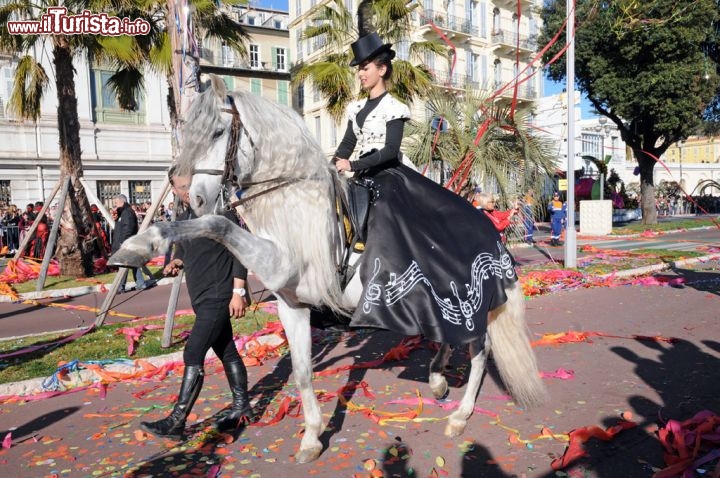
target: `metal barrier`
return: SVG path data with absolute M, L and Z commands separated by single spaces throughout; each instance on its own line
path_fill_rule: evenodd
M 10 225 L 6 226 L 1 226 L 2 230 L 2 245 L 7 245 L 10 251 L 16 250 L 19 246 L 19 229 L 17 225 Z

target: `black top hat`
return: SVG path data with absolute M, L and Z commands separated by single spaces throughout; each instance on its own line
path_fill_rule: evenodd
M 361 64 L 376 57 L 380 54 L 386 51 L 390 53 L 390 59 L 394 58 L 395 52 L 391 49 L 392 45 L 391 43 L 383 44 L 377 32 L 372 32 L 364 36 L 363 36 L 353 43 L 351 45 L 354 57 L 349 66 L 356 66 Z
M 394 58 L 395 54 L 390 43 L 384 44 L 372 25 L 372 0 L 362 0 L 358 6 L 358 21 L 359 39 L 351 44 L 354 57 L 349 66 L 356 66 L 373 59 L 384 52 L 390 52 L 390 59 Z

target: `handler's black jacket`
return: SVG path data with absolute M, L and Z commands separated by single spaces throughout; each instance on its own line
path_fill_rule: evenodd
M 233 278 L 247 280 L 247 269 L 224 247 L 207 237 L 175 242 L 175 257 L 183 261 L 183 267 L 186 273 L 186 282 L 191 302 L 194 306 L 205 301 L 225 300 L 229 302 L 232 295 L 233 283 Z M 185 211 L 177 215 L 177 221 L 191 219 L 197 217 L 190 208 L 186 207 Z M 237 224 L 239 223 L 236 214 L 232 211 L 225 212 L 225 217 Z

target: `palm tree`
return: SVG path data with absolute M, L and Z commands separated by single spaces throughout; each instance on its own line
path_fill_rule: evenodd
M 98 37 L 90 35 L 68 35 L 56 34 L 43 39 L 34 35 L 10 35 L 7 28 L 1 28 L 0 33 L 0 49 L 8 53 L 21 55 L 16 72 L 13 91 L 8 108 L 21 119 L 37 121 L 40 115 L 40 102 L 49 85 L 49 78 L 44 68 L 30 53 L 39 41 L 48 41 L 51 47 L 58 107 L 58 121 L 61 177 L 71 179 L 71 185 L 61 219 L 62 231 L 57 248 L 60 265 L 64 274 L 83 277 L 93 273 L 92 254 L 92 238 L 97 237 L 86 194 L 80 179 L 83 175 L 80 142 L 80 126 L 77 109 L 73 57 L 83 52 L 92 52 L 101 48 Z M 0 24 L 5 25 L 10 20 L 38 21 L 49 7 L 58 6 L 57 1 L 47 0 L 32 1 L 18 0 L 11 3 L 6 3 L 0 7 Z M 70 16 L 86 10 L 97 11 L 98 3 L 85 0 L 72 0 L 63 2 Z
M 165 25 L 174 25 L 174 19 L 170 17 L 171 12 L 164 1 L 146 0 L 142 2 L 122 3 L 117 15 L 121 17 L 143 18 L 149 21 L 151 25 L 150 31 L 147 35 L 132 37 L 116 37 L 112 40 L 105 42 L 104 61 L 111 63 L 116 72 L 108 80 L 108 84 L 117 95 L 122 107 L 129 108 L 144 88 L 144 71 L 149 70 L 167 78 L 169 91 L 167 98 L 173 132 L 177 127 L 178 123 L 176 99 L 177 75 L 173 68 L 172 42 Z M 247 4 L 247 0 L 226 0 L 222 2 L 223 6 L 212 0 L 189 0 L 188 4 L 191 21 L 197 31 L 197 37 L 203 40 L 213 39 L 221 42 L 233 50 L 241 57 L 247 57 L 246 41 L 248 36 L 242 25 L 231 18 L 225 8 Z M 117 38 L 124 39 L 125 43 L 119 43 Z M 197 77 L 190 81 L 200 81 Z M 135 52 L 129 55 L 125 52 Z M 117 45 L 118 49 L 111 49 Z M 199 71 L 194 72 L 199 76 Z
M 545 138 L 534 133 L 529 122 L 529 111 L 520 108 L 512 112 L 511 108 L 491 101 L 491 94 L 468 90 L 459 95 L 441 88 L 435 88 L 427 97 L 427 107 L 431 115 L 430 121 L 410 121 L 406 128 L 403 149 L 413 162 L 422 169 L 432 167 L 434 160 L 439 160 L 453 171 L 454 182 L 447 185 L 459 191 L 467 184 L 482 184 L 487 188 L 496 188 L 504 198 L 520 197 L 529 189 L 539 191 L 544 189 L 545 182 L 551 175 L 555 165 L 555 159 L 551 143 Z
M 294 67 L 292 83 L 294 86 L 310 80 L 323 98 L 327 100 L 327 109 L 331 117 L 337 122 L 343 118 L 347 106 L 355 97 L 355 73 L 349 65 L 351 58 L 347 45 L 358 37 L 353 14 L 347 9 L 343 0 L 331 0 L 317 5 L 309 13 L 310 26 L 303 31 L 303 39 L 316 41 L 323 48 L 323 55 L 319 60 L 307 63 L 301 62 Z M 426 52 L 433 52 L 446 56 L 448 51 L 445 45 L 436 41 L 413 42 L 409 46 L 409 60 L 398 59 L 392 64 L 396 72 L 389 86 L 391 93 L 407 103 L 415 99 L 424 97 L 432 88 L 432 74 L 422 63 L 422 55 Z M 373 23 L 382 39 L 392 43 L 398 43 L 407 39 L 411 30 L 410 17 L 418 3 L 408 3 L 404 0 L 376 0 L 372 3 Z M 418 64 L 413 64 L 410 60 L 417 60 Z
M 60 175 L 71 179 L 71 188 L 61 217 L 62 233 L 58 239 L 57 254 L 63 274 L 79 277 L 93 275 L 92 238 L 97 237 L 88 199 L 80 179 L 83 175 L 80 142 L 80 126 L 77 109 L 73 57 L 84 53 L 92 61 L 115 65 L 116 71 L 109 83 L 116 91 L 120 105 L 126 109 L 134 109 L 134 100 L 143 86 L 142 66 L 147 66 L 165 74 L 171 86 L 168 102 L 172 116 L 175 111 L 172 89 L 174 84 L 171 66 L 172 52 L 166 25 L 174 25 L 174 19 L 168 17 L 168 11 L 166 2 L 148 0 L 133 2 L 121 0 L 66 0 L 62 5 L 67 8 L 67 15 L 79 14 L 84 10 L 122 17 L 147 19 L 151 26 L 150 33 L 141 36 L 53 35 L 48 38 L 51 43 L 58 105 L 58 122 L 60 153 Z M 40 38 L 32 35 L 10 35 L 6 27 L 0 30 L 0 49 L 11 54 L 20 54 L 12 95 L 8 106 L 20 119 L 36 121 L 40 118 L 40 104 L 50 82 L 44 68 L 30 53 Z M 191 0 L 193 17 L 207 36 L 223 38 L 228 45 L 241 53 L 245 51 L 242 40 L 246 36 L 240 25 L 232 20 L 211 0 Z M 0 24 L 6 25 L 8 20 L 38 21 L 49 7 L 58 6 L 55 0 L 19 0 L 0 6 Z M 231 0 L 225 4 L 245 3 L 243 0 Z M 173 124 L 177 124 L 177 118 L 173 116 Z

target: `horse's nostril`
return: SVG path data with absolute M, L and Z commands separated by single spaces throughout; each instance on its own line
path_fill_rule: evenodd
M 204 200 L 202 196 L 198 195 L 196 195 L 196 203 L 198 208 L 200 208 L 203 206 L 204 202 Z

